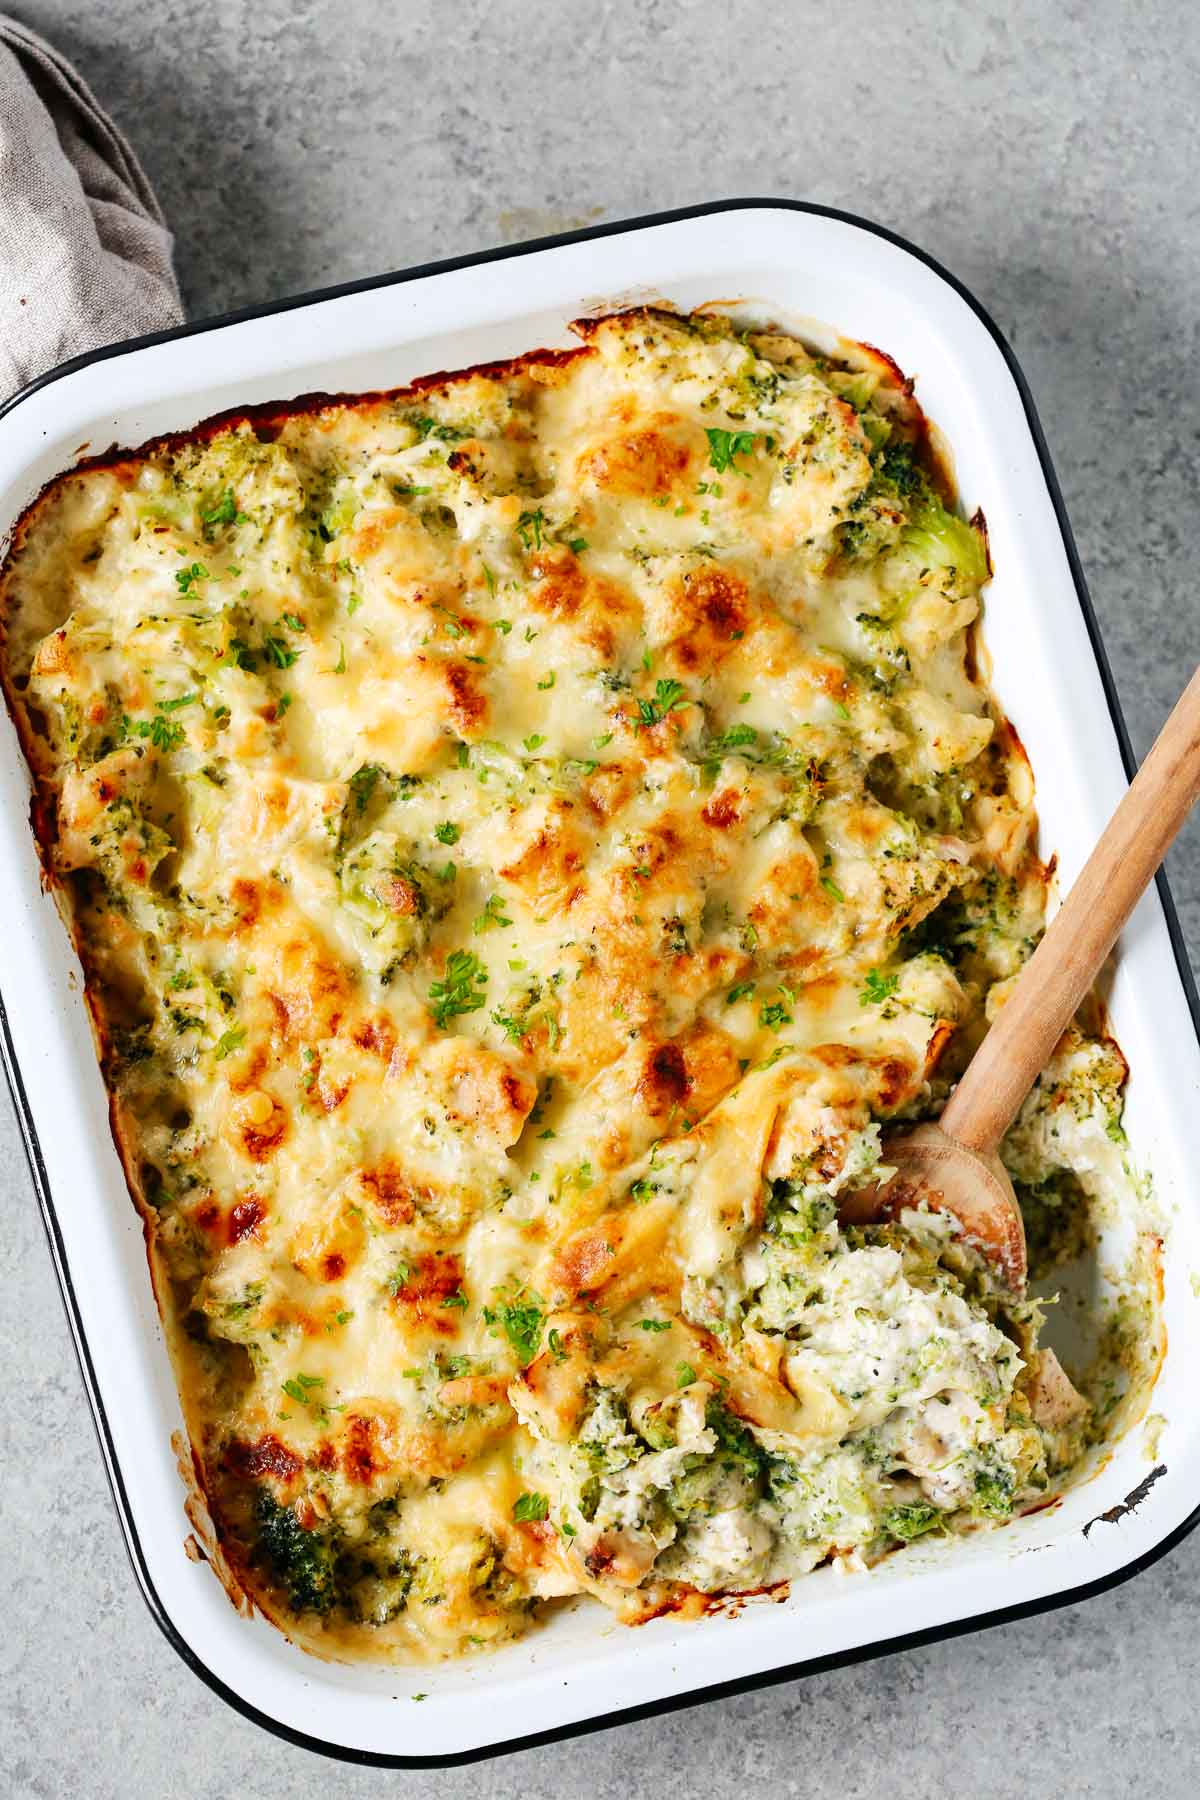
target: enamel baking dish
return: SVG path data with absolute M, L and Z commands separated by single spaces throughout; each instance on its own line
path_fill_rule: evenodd
M 998 1532 L 911 1547 L 863 1575 L 822 1569 L 798 1582 L 785 1603 L 754 1602 L 688 1625 L 668 1617 L 630 1631 L 593 1603 L 572 1603 L 521 1641 L 483 1659 L 427 1668 L 375 1669 L 324 1664 L 299 1651 L 261 1617 L 239 1617 L 208 1566 L 185 1555 L 185 1497 L 171 1440 L 183 1425 L 147 1273 L 141 1227 L 115 1154 L 73 954 L 53 903 L 42 891 L 28 815 L 29 779 L 7 718 L 0 729 L 0 962 L 4 1055 L 108 1471 L 136 1577 L 160 1627 L 192 1669 L 244 1715 L 304 1746 L 364 1762 L 418 1765 L 465 1759 L 868 1656 L 1081 1598 L 1136 1572 L 1179 1540 L 1200 1517 L 1200 1423 L 1192 1372 L 1200 1363 L 1200 1304 L 1189 1279 L 1200 1266 L 1200 1201 L 1194 1176 L 1200 1081 L 1195 998 L 1165 886 L 1147 894 L 1122 941 L 1109 997 L 1113 1027 L 1131 1066 L 1126 1121 L 1137 1164 L 1150 1172 L 1165 1226 L 1165 1306 L 1170 1348 L 1151 1406 L 1165 1418 L 1152 1464 L 1135 1426 L 1063 1500 Z M 42 486 L 81 454 L 183 428 L 225 408 L 306 394 L 391 388 L 422 375 L 564 343 L 572 316 L 654 298 L 686 308 L 717 300 L 830 340 L 833 332 L 881 347 L 915 378 L 917 398 L 946 437 L 966 511 L 985 510 L 996 574 L 986 600 L 985 635 L 996 691 L 1028 750 L 1037 782 L 1043 856 L 1053 851 L 1069 884 L 1124 787 L 1129 753 L 1062 505 L 1025 383 L 997 329 L 960 285 L 912 247 L 872 225 L 818 208 L 774 201 L 729 203 L 617 225 L 394 275 L 105 350 L 59 369 L 19 396 L 0 419 L 0 534 Z

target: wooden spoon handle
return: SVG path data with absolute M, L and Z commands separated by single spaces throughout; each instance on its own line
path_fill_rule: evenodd
M 993 1153 L 1091 985 L 1120 932 L 1184 822 L 1200 790 L 1200 668 L 1175 707 L 1067 897 L 1029 961 L 942 1114 L 942 1132 L 978 1153 Z

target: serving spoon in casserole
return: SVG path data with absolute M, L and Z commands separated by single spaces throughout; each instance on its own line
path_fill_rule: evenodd
M 838 1204 L 842 1223 L 861 1224 L 889 1218 L 924 1202 L 955 1217 L 964 1241 L 984 1254 L 1002 1288 L 1017 1296 L 1025 1290 L 1027 1258 L 1022 1218 L 1013 1185 L 997 1154 L 1001 1141 L 1200 794 L 1200 669 L 1196 670 L 1064 902 L 1022 972 L 938 1120 L 885 1136 L 881 1160 L 890 1173 L 881 1182 L 846 1193 Z

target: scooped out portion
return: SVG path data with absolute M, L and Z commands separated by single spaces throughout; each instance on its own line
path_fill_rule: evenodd
M 981 679 L 971 640 L 989 567 L 983 528 L 958 516 L 909 384 L 875 351 L 821 356 L 779 330 L 643 309 L 579 324 L 580 345 L 383 394 L 249 412 L 80 467 L 51 485 L 25 516 L 0 577 L 3 683 L 37 784 L 36 820 L 49 876 L 82 955 L 119 1150 L 140 1209 L 200 1476 L 229 1578 L 308 1649 L 353 1658 L 442 1657 L 509 1639 L 566 1596 L 588 1594 L 630 1620 L 788 1581 L 834 1558 L 859 1569 L 911 1542 L 992 1528 L 1058 1490 L 1110 1416 L 1115 1390 L 1039 1348 L 1042 1309 L 994 1274 L 962 1220 L 919 1203 L 856 1221 L 838 1209 L 879 1170 L 881 1129 L 934 1118 L 1043 927 L 1045 889 L 1027 760 Z M 1093 1215 L 1125 1193 L 1120 1052 L 1076 1028 L 1003 1149 L 1028 1214 L 1035 1274 L 1086 1244 Z

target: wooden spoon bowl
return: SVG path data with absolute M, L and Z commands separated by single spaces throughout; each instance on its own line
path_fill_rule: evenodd
M 961 1241 L 985 1256 L 999 1283 L 1015 1297 L 1024 1293 L 1028 1270 L 1023 1220 L 1012 1183 L 997 1155 L 976 1152 L 948 1137 L 937 1123 L 928 1123 L 884 1140 L 883 1164 L 896 1172 L 883 1182 L 841 1196 L 838 1215 L 845 1224 L 860 1224 L 895 1218 L 903 1211 L 926 1203 L 951 1214 L 961 1227 Z

